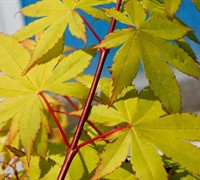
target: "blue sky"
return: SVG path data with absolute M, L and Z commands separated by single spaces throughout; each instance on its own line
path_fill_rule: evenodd
M 182 0 L 182 4 L 177 13 L 177 16 L 183 21 L 190 27 L 194 30 L 195 33 L 199 40 L 200 40 L 200 12 L 196 9 L 191 0 Z M 93 28 L 97 31 L 100 37 L 103 38 L 106 34 L 108 30 L 109 26 L 109 24 L 107 23 L 103 23 L 103 24 L 99 21 L 93 23 L 93 18 L 92 20 L 89 16 L 85 16 L 91 24 L 92 23 Z M 84 47 L 84 43 L 79 40 L 71 36 L 69 32 L 66 32 L 66 44 L 69 45 L 77 47 Z M 109 67 L 110 67 L 112 63 L 112 58 L 115 52 L 115 51 L 112 50 L 108 56 L 106 61 L 105 63 L 105 67 L 102 73 L 102 76 L 109 76 L 108 66 Z M 92 74 L 94 74 L 96 66 L 98 61 L 98 57 L 96 57 L 93 61 L 91 65 L 87 70 L 86 72 Z M 197 44 L 190 41 L 190 43 L 194 50 L 198 59 L 200 59 L 200 45 Z M 97 42 L 93 35 L 88 31 L 87 30 L 87 34 L 88 42 L 90 42 L 90 45 L 96 44 Z M 22 5 L 25 6 L 37 2 L 37 0 L 22 0 Z M 25 19 L 26 23 L 27 23 L 31 21 L 31 19 L 27 18 Z

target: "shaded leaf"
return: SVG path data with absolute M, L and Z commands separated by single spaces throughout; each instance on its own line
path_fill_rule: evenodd
M 22 151 L 17 149 L 16 148 L 9 145 L 5 146 L 16 156 L 20 158 L 20 157 L 24 157 L 25 155 L 26 154 Z
M 55 173 L 54 168 L 54 167 L 58 167 L 54 161 L 50 159 L 48 159 L 46 160 L 41 157 L 37 156 L 32 156 L 29 164 L 27 163 L 25 158 L 21 158 L 22 162 L 23 162 L 23 166 L 27 173 L 27 176 L 31 179 L 37 179 L 48 180 L 49 176 L 50 177 L 54 179 L 57 177 L 58 173 L 59 172 Z M 58 168 L 57 169 L 58 171 Z

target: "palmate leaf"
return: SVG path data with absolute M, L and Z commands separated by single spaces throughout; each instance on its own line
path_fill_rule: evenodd
M 106 126 L 116 126 L 121 124 L 130 125 L 121 132 L 116 132 L 115 139 L 118 135 L 118 138 L 107 145 L 104 150 L 101 156 L 100 164 L 97 168 L 93 179 L 98 179 L 107 175 L 114 171 L 117 169 L 130 153 L 132 167 L 135 172 L 136 177 L 139 179 L 167 179 L 167 174 L 164 168 L 164 164 L 158 150 L 172 158 L 172 161 L 177 163 L 194 175 L 200 174 L 199 160 L 200 162 L 200 150 L 188 142 L 192 140 L 200 141 L 200 117 L 187 113 L 166 115 L 166 113 L 163 109 L 159 101 L 155 99 L 152 92 L 149 88 L 145 88 L 137 98 L 136 93 L 132 86 L 128 86 L 122 93 L 117 101 L 113 105 L 114 107 L 107 108 L 105 105 L 97 106 L 93 106 L 89 118 L 93 122 Z M 116 120 L 112 115 L 118 113 L 119 118 Z M 110 158 L 108 157 L 116 156 L 116 158 Z
M 44 33 L 38 41 L 34 51 L 31 58 L 31 62 L 29 62 L 24 71 L 24 75 L 26 73 L 37 64 L 39 64 L 44 61 L 42 59 L 46 53 L 54 47 L 62 38 L 66 28 L 68 26 L 70 31 L 72 35 L 82 40 L 86 44 L 86 29 L 84 23 L 83 25 L 83 20 L 79 14 L 75 9 L 81 9 L 86 11 L 90 11 L 90 15 L 91 14 L 95 14 L 95 12 L 100 10 L 95 9 L 94 13 L 92 6 L 98 6 L 96 5 L 111 3 L 107 0 L 103 1 L 94 0 L 93 2 L 84 0 L 82 1 L 78 1 L 72 0 L 63 2 L 59 0 L 52 1 L 52 0 L 44 0 L 36 3 L 19 10 L 24 15 L 32 17 L 37 17 L 39 18 L 23 28 L 16 32 L 14 36 L 20 40 L 24 40 L 44 30 Z M 63 49 L 59 48 L 60 50 L 54 51 L 54 57 L 56 57 L 55 52 L 57 52 L 57 54 L 61 53 Z
M 117 30 L 112 33 L 107 35 L 100 45 L 95 46 L 99 48 L 105 47 L 110 48 L 123 44 L 114 57 L 114 63 L 111 69 L 112 79 L 110 91 L 110 98 L 111 104 L 115 101 L 119 93 L 127 86 L 132 83 L 133 78 L 137 75 L 140 58 L 142 63 L 146 77 L 149 81 L 151 89 L 153 90 L 155 94 L 160 100 L 168 112 L 180 112 L 181 108 L 181 100 L 179 87 L 173 73 L 168 64 L 170 64 L 184 73 L 197 78 L 200 77 L 200 69 L 196 62 L 183 50 L 176 45 L 167 40 L 175 40 L 181 38 L 186 34 L 191 31 L 188 27 L 174 21 L 173 22 L 166 19 L 153 16 L 146 20 L 146 18 L 144 10 L 136 0 L 129 0 L 125 5 L 125 9 L 128 15 L 112 10 L 113 11 L 105 9 L 106 12 L 121 22 L 136 27 L 134 28 Z M 134 14 L 131 10 L 130 6 L 135 9 Z M 131 20 L 131 24 L 127 22 Z
M 47 134 L 48 130 L 48 123 L 45 118 L 44 112 L 47 108 L 39 94 L 42 91 L 50 91 L 56 93 L 60 93 L 67 96 L 80 97 L 81 100 L 87 98 L 88 88 L 76 82 L 64 82 L 75 77 L 83 71 L 88 66 L 91 59 L 92 59 L 92 55 L 82 50 L 76 51 L 65 57 L 66 56 L 55 58 L 49 62 L 36 67 L 26 75 L 22 76 L 20 75 L 30 58 L 29 52 L 15 38 L 1 34 L 0 35 L 0 65 L 1 69 L 4 74 L 0 74 L 0 83 L 2 84 L 0 87 L 0 97 L 5 98 L 0 104 L 0 128 L 1 128 L 10 123 L 10 119 L 12 118 L 18 122 L 18 126 L 12 126 L 10 127 L 13 132 L 19 132 L 20 140 L 26 152 L 27 157 L 29 162 L 34 140 L 40 135 L 39 130 L 45 128 L 44 132 Z M 11 133 L 12 136 L 10 140 L 11 142 L 15 135 Z M 46 137 L 43 132 L 43 137 Z M 57 89 L 53 87 L 60 87 Z M 75 67 L 79 65 L 79 68 Z

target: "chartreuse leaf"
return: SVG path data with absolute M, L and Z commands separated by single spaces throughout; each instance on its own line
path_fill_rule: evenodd
M 161 2 L 162 1 L 154 0 L 141 0 L 140 2 L 141 4 L 145 9 L 146 10 L 150 12 L 151 16 L 159 17 L 165 19 L 173 20 L 173 22 L 176 22 L 186 26 L 186 24 L 179 19 L 179 18 L 175 16 L 175 14 L 179 7 L 181 2 L 181 0 L 174 1 L 170 0 L 166 0 Z M 188 32 L 186 35 L 188 38 L 197 43 L 199 43 L 199 41 L 194 32 Z
M 126 1 L 125 6 L 125 10 L 133 23 L 134 23 L 136 27 L 140 27 L 141 23 L 142 25 L 143 23 L 144 22 L 146 18 L 146 14 L 143 9 L 141 5 L 138 1 L 134 0 L 128 0 L 130 1 Z
M 43 125 L 42 125 L 39 130 L 36 138 L 34 144 L 34 149 L 36 154 L 40 156 L 45 158 L 46 156 L 46 154 L 48 150 L 47 141 L 48 143 L 48 132 L 45 126 Z
M 50 76 L 47 80 L 45 85 L 45 89 L 51 91 L 51 88 L 55 88 L 58 85 L 62 84 L 63 82 L 75 77 L 83 71 L 85 70 L 85 69 L 89 64 L 93 56 L 85 51 L 81 50 L 77 50 L 66 57 L 62 59 L 62 60 L 56 67 Z
M 82 7 L 81 9 L 88 14 L 89 14 L 97 19 L 100 19 L 105 21 L 110 22 L 110 18 L 102 11 L 96 8 L 90 7 Z
M 133 0 L 130 0 L 126 2 L 132 4 L 133 8 L 138 7 L 136 12 L 132 14 L 129 4 L 127 5 L 128 9 L 126 10 L 127 16 L 120 12 L 112 13 L 116 10 L 107 11 L 119 21 L 128 25 L 137 24 L 136 28 L 117 30 L 107 35 L 103 41 L 95 47 L 101 48 L 104 47 L 108 48 L 115 47 L 121 44 L 123 44 L 114 57 L 114 62 L 111 68 L 112 80 L 110 91 L 110 102 L 111 104 L 116 100 L 119 93 L 127 86 L 132 83 L 133 78 L 137 75 L 140 58 L 142 63 L 146 77 L 149 81 L 151 88 L 162 103 L 168 112 L 174 113 L 175 112 L 180 112 L 181 108 L 181 99 L 179 87 L 172 71 L 168 64 L 170 64 L 179 70 L 189 75 L 197 78 L 200 77 L 200 69 L 197 63 L 183 50 L 176 45 L 167 40 L 175 40 L 181 38 L 192 29 L 174 21 L 170 21 L 165 18 L 159 18 L 155 16 L 152 16 L 145 21 L 144 12 L 140 5 Z M 128 21 L 120 18 L 124 16 L 127 18 L 133 23 L 128 23 Z M 134 17 L 143 16 L 140 18 L 134 18 Z
M 173 19 L 173 18 L 179 7 L 181 3 L 181 0 L 175 0 L 177 1 L 171 0 L 164 0 L 164 4 L 166 8 L 166 12 L 168 17 L 172 19 Z
M 164 164 L 161 159 L 161 158 L 157 152 L 156 153 L 155 149 L 150 142 L 146 141 L 146 140 L 142 134 L 136 130 L 133 130 L 132 139 L 132 152 L 131 161 L 133 165 L 133 169 L 134 169 L 136 173 L 136 177 L 138 177 L 141 179 L 146 179 L 148 176 L 148 179 L 167 179 L 167 174 L 163 166 Z
M 157 0 L 141 0 L 140 3 L 145 10 L 149 12 L 150 12 L 151 16 L 165 17 L 166 16 L 165 11 L 166 8 L 165 7 L 163 3 Z
M 196 175 L 200 173 L 199 160 L 200 162 L 200 150 L 188 142 L 192 140 L 200 141 L 200 120 L 199 116 L 193 115 L 188 113 L 167 115 L 158 100 L 153 96 L 153 92 L 148 88 L 143 90 L 138 97 L 133 87 L 128 87 L 122 91 L 117 101 L 112 105 L 115 107 L 109 107 L 106 111 L 107 114 L 105 119 L 105 106 L 93 106 L 89 118 L 93 122 L 98 123 L 105 126 L 109 126 L 111 124 L 120 126 L 124 124 L 125 128 L 122 132 L 118 131 L 115 136 L 116 140 L 106 146 L 101 156 L 100 164 L 95 173 L 93 179 L 98 179 L 114 171 L 124 161 L 123 158 L 127 156 L 130 147 L 130 156 L 132 167 L 135 172 L 136 177 L 139 179 L 167 179 L 167 173 L 164 168 L 164 163 L 158 150 L 172 158 L 172 161 L 181 165 L 181 167 L 187 170 L 192 174 Z M 113 118 L 113 109 L 115 113 L 119 112 L 119 119 Z M 119 148 L 121 151 L 119 157 L 109 160 L 109 158 L 119 153 Z M 99 111 L 96 111 L 96 107 L 98 107 Z
M 48 51 L 54 48 L 54 47 L 62 38 L 66 28 L 68 26 L 70 31 L 72 35 L 82 40 L 86 44 L 86 29 L 82 18 L 76 10 L 82 8 L 83 12 L 85 7 L 87 12 L 87 8 L 90 8 L 90 14 L 94 14 L 96 11 L 93 12 L 93 8 L 89 7 L 110 3 L 110 1 L 69 1 L 63 2 L 59 0 L 51 1 L 53 0 L 45 0 L 47 1 L 42 1 L 26 7 L 20 10 L 23 15 L 33 17 L 37 17 L 40 19 L 37 19 L 15 33 L 15 37 L 22 41 L 44 30 L 44 33 L 38 41 L 32 55 L 31 60 L 28 64 L 24 70 L 23 74 L 25 74 L 37 64 L 43 63 L 44 57 Z M 59 48 L 60 52 L 59 50 L 53 51 L 55 57 L 61 53 L 63 49 Z M 45 58 L 47 62 L 52 58 L 47 59 Z
M 110 173 L 120 166 L 121 164 L 126 158 L 128 154 L 129 148 L 129 143 L 131 139 L 131 136 L 130 131 L 129 133 L 121 134 L 121 137 L 120 137 L 112 143 L 108 144 L 105 148 L 104 151 L 101 156 L 101 163 L 98 167 L 95 172 L 95 174 L 92 179 L 99 179 L 104 176 Z
M 1 127 L 7 123 L 7 121 L 20 111 L 20 109 L 24 107 L 24 106 L 27 102 L 29 100 L 29 96 L 18 96 L 20 97 L 15 97 L 7 99 L 2 102 L 0 102 L 0 127 Z
M 24 75 L 31 69 L 35 66 L 41 64 L 43 64 L 57 57 L 60 58 L 62 53 L 64 49 L 64 37 L 61 37 L 58 41 L 54 46 L 53 48 L 49 50 L 45 53 L 39 58 L 38 56 L 36 59 L 36 60 L 29 62 L 25 68 L 22 73 L 22 75 Z M 45 39 L 42 35 L 44 41 L 39 41 L 40 44 L 43 43 L 45 47 L 46 46 L 45 43 Z M 36 54 L 36 56 L 41 53 L 40 50 L 42 49 L 38 49 L 38 52 L 34 51 L 35 52 L 34 55 Z M 32 58 L 33 59 L 34 59 L 33 55 Z M 39 43 L 35 44 L 37 45 Z M 36 45 L 35 48 L 36 49 Z
M 5 98 L 0 104 L 0 129 L 4 128 L 2 127 L 9 126 L 14 120 L 19 123 L 13 125 L 7 129 L 8 133 L 12 130 L 11 136 L 9 138 L 10 144 L 19 133 L 19 139 L 25 151 L 29 163 L 31 159 L 31 154 L 33 150 L 33 145 L 35 141 L 35 153 L 45 157 L 46 150 L 46 145 L 39 147 L 39 145 L 41 140 L 47 140 L 47 133 L 50 132 L 49 128 L 49 124 L 44 113 L 47 108 L 44 101 L 38 94 L 45 91 L 50 91 L 56 93 L 61 93 L 68 96 L 76 97 L 77 93 L 79 98 L 84 99 L 87 95 L 89 89 L 77 82 L 63 83 L 64 81 L 72 79 L 83 71 L 88 65 L 93 56 L 85 51 L 80 50 L 75 52 L 67 57 L 64 56 L 55 58 L 49 62 L 36 67 L 29 73 L 23 76 L 21 74 L 30 58 L 30 54 L 15 38 L 1 34 L 0 35 L 0 66 L 3 73 L 0 76 L 0 82 L 3 86 L 0 86 L 0 97 Z M 53 85 L 60 87 L 56 90 Z M 48 100 L 50 101 L 50 97 L 46 94 Z
M 119 177 L 123 177 L 123 179 L 130 180 L 136 180 L 136 178 L 133 171 L 130 163 L 128 162 L 126 162 L 121 165 L 123 166 L 117 169 L 112 173 L 106 176 L 104 176 L 106 177 L 101 179 L 103 180 L 115 180 L 119 178 Z
M 37 95 L 33 95 L 33 97 L 30 97 L 29 101 L 24 108 L 20 111 L 21 116 L 19 120 L 19 134 L 21 142 L 26 151 L 28 162 L 30 161 L 30 156 L 32 151 L 33 143 L 40 128 L 42 118 L 40 110 L 41 104 L 41 103 Z
M 179 39 L 176 41 L 178 46 L 183 49 L 183 50 L 189 54 L 189 57 L 190 55 L 193 59 L 197 59 L 197 58 L 193 50 L 190 46 L 189 43 L 184 39 L 186 38 L 182 38 L 180 39 Z M 197 41 L 198 43 L 198 40 Z
M 197 0 L 192 0 L 192 1 L 198 10 L 200 11 L 200 2 Z
M 135 25 L 126 15 L 121 13 L 118 11 L 114 9 L 108 9 L 104 8 L 104 10 L 105 12 L 119 21 L 123 23 L 133 25 L 134 26 Z

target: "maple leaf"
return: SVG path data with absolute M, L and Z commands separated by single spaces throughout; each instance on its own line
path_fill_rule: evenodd
M 121 131 L 119 131 L 114 135 L 115 139 L 111 143 L 107 144 L 101 156 L 101 158 L 93 179 L 98 179 L 109 174 L 119 167 L 129 154 L 131 164 L 137 178 L 140 179 L 167 179 L 167 174 L 164 168 L 164 164 L 161 157 L 160 151 L 173 159 L 171 160 L 177 163 L 193 174 L 200 174 L 200 168 L 199 164 L 200 158 L 200 150 L 187 141 L 200 141 L 200 117 L 189 113 L 175 114 L 167 115 L 163 109 L 159 101 L 155 99 L 152 92 L 149 88 L 145 88 L 138 97 L 133 86 L 129 86 L 123 90 L 118 99 L 113 105 L 114 106 L 109 108 L 104 105 L 93 106 L 89 118 L 92 122 L 111 127 L 125 125 L 127 128 Z
M 55 93 L 74 97 L 78 97 L 81 99 L 86 98 L 88 93 L 88 88 L 76 82 L 65 82 L 75 77 L 83 71 L 89 65 L 92 55 L 82 50 L 78 50 L 67 56 L 63 56 L 56 58 L 45 64 L 36 67 L 28 74 L 24 76 L 20 75 L 29 60 L 31 58 L 29 53 L 17 39 L 7 35 L 0 34 L 0 66 L 3 73 L 0 76 L 0 97 L 5 98 L 0 104 L 0 128 L 4 127 L 6 124 L 10 123 L 10 119 L 14 117 L 18 125 L 11 126 L 13 133 L 19 131 L 20 140 L 26 152 L 26 154 L 29 162 L 30 160 L 30 155 L 32 151 L 33 144 L 39 131 L 43 123 L 45 116 L 44 111 L 47 109 L 42 99 L 39 94 L 41 91 L 46 92 L 50 91 Z M 49 131 L 47 127 L 49 125 L 44 125 L 46 134 Z M 16 136 L 13 134 L 11 133 L 11 136 Z
M 24 40 L 44 30 L 45 30 L 41 38 L 39 39 L 31 58 L 31 62 L 29 62 L 24 71 L 23 74 L 25 74 L 34 66 L 42 61 L 41 58 L 50 50 L 57 44 L 61 44 L 61 47 L 63 48 L 64 39 L 62 38 L 66 28 L 68 25 L 71 34 L 80 39 L 86 44 L 86 29 L 81 16 L 77 11 L 79 8 L 87 13 L 89 11 L 91 15 L 97 14 L 100 10 L 92 8 L 92 6 L 97 6 L 97 5 L 110 3 L 110 1 L 102 0 L 95 0 L 91 1 L 85 0 L 80 1 L 70 0 L 63 2 L 59 0 L 44 0 L 28 6 L 20 10 L 22 14 L 27 16 L 39 18 L 29 24 L 14 34 L 20 41 Z M 57 50 L 58 56 L 63 49 Z M 99 14 L 102 16 L 102 13 Z M 55 50 L 54 55 L 55 57 Z
M 146 14 L 140 4 L 135 0 L 129 0 L 125 5 L 126 14 L 117 11 L 112 9 L 103 9 L 109 14 L 122 23 L 135 27 L 133 28 L 117 30 L 107 35 L 103 41 L 95 47 L 101 48 L 104 47 L 109 48 L 116 47 L 123 44 L 114 57 L 114 62 L 111 68 L 112 81 L 110 91 L 110 98 L 111 104 L 115 101 L 119 93 L 127 86 L 132 83 L 133 78 L 135 77 L 138 71 L 140 59 L 141 59 L 145 74 L 150 84 L 151 88 L 167 110 L 169 112 L 180 112 L 181 108 L 181 99 L 179 87 L 173 72 L 169 66 L 169 64 L 173 66 L 182 72 L 191 76 L 198 78 L 200 77 L 200 69 L 196 62 L 182 49 L 168 40 L 174 40 L 182 38 L 187 32 L 192 31 L 189 28 L 179 23 L 170 21 L 165 18 L 160 18 L 153 16 L 146 20 Z

